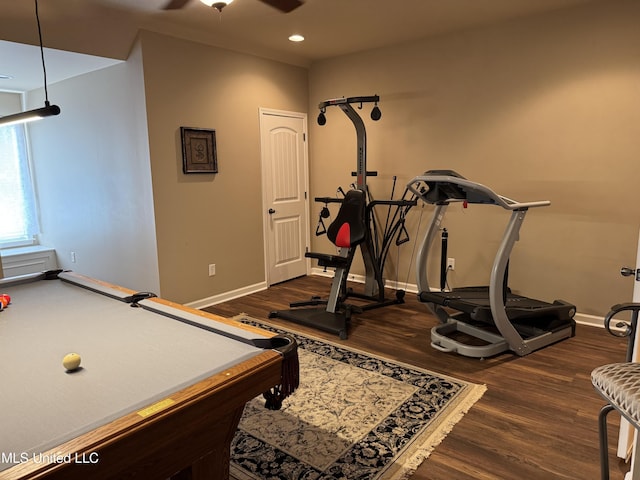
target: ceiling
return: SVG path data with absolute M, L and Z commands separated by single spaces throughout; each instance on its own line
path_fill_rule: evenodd
M 0 91 L 10 91 L 23 92 L 32 90 L 43 86 L 44 78 L 40 49 L 35 46 L 5 41 L 0 41 Z M 107 67 L 121 61 L 112 59 L 45 48 L 44 53 L 48 84 L 53 83 L 77 76 L 87 72 Z M 1 78 L 2 74 L 12 77 L 7 79 Z M 10 58 L 10 61 L 3 61 Z
M 221 13 L 194 0 L 181 10 L 163 10 L 164 0 L 40 0 L 39 11 L 44 45 L 51 48 L 45 49 L 48 82 L 53 83 L 67 77 L 106 66 L 117 60 L 126 60 L 140 28 L 249 53 L 301 66 L 308 66 L 319 60 L 387 46 L 454 31 L 477 27 L 519 17 L 568 8 L 590 2 L 604 2 L 608 0 L 305 0 L 304 5 L 286 15 L 257 0 L 236 0 Z M 42 68 L 39 49 L 18 44 L 38 45 L 38 38 L 33 2 L 28 0 L 0 0 L 0 74 L 11 75 L 13 79 L 0 81 L 0 90 L 24 90 L 42 85 Z M 292 43 L 287 38 L 292 33 L 302 34 L 307 39 L 301 43 Z M 78 52 L 85 55 L 78 56 L 68 52 Z

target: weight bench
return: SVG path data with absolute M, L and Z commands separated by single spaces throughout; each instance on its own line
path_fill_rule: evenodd
M 367 230 L 366 205 L 366 193 L 362 190 L 355 189 L 347 192 L 336 217 L 327 229 L 327 237 L 339 249 L 337 254 L 331 254 L 308 252 L 304 256 L 317 260 L 319 266 L 326 268 L 335 268 L 329 299 L 325 301 L 315 297 L 308 301 L 292 303 L 291 307 L 300 307 L 314 305 L 326 305 L 326 308 L 295 308 L 288 310 L 271 311 L 269 318 L 277 317 L 339 335 L 341 339 L 347 339 L 347 325 L 352 309 L 342 303 L 346 295 L 346 282 L 356 249 L 365 239 Z

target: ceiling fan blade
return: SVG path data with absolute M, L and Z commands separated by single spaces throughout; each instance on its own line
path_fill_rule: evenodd
M 285 13 L 288 13 L 301 6 L 303 2 L 299 0 L 261 0 L 262 2 L 267 4 Z
M 190 0 L 170 0 L 164 8 L 165 10 L 174 9 L 179 9 L 185 6 Z

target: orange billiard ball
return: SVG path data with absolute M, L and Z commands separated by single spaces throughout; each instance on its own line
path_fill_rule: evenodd
M 4 306 L 9 305 L 11 301 L 11 297 L 7 294 L 0 294 L 0 302 L 4 303 Z

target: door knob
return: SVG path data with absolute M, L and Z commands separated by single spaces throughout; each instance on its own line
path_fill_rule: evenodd
M 275 213 L 276 211 L 272 208 L 271 207 L 268 211 L 269 214 L 271 215 Z
M 633 268 L 629 267 L 622 267 L 620 270 L 620 274 L 625 277 L 630 276 L 635 276 L 636 281 L 640 281 L 640 268 L 638 269 Z

